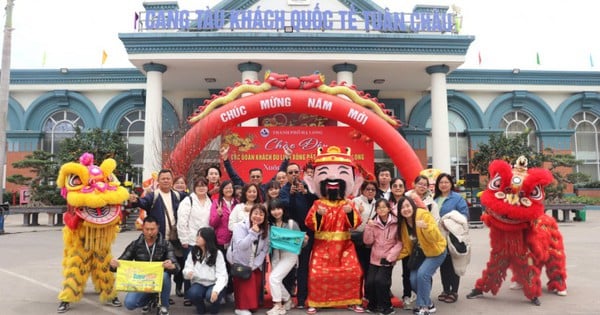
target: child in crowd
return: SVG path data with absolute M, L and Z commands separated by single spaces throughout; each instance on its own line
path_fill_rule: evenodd
M 397 217 L 391 211 L 391 206 L 389 201 L 384 198 L 380 198 L 375 202 L 376 215 L 368 221 L 364 231 L 363 238 L 364 244 L 371 247 L 370 263 L 366 277 L 365 294 L 369 302 L 367 310 L 372 313 L 378 313 L 386 315 L 394 314 L 394 310 L 392 306 L 390 293 L 392 272 L 394 266 L 402 247 L 402 243 L 400 237 Z

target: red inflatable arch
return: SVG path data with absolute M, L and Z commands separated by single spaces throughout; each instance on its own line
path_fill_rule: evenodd
M 310 90 L 274 90 L 236 99 L 223 106 L 217 108 L 198 121 L 194 125 L 178 143 L 166 164 L 177 174 L 186 174 L 193 160 L 210 141 L 221 134 L 223 130 L 237 125 L 249 119 L 277 113 L 308 113 L 340 121 L 354 128 L 361 133 L 367 135 L 385 151 L 390 157 L 403 176 L 410 182 L 417 176 L 422 169 L 420 161 L 410 146 L 400 134 L 390 124 L 367 108 L 337 96 Z

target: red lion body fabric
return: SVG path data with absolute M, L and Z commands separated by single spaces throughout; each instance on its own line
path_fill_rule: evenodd
M 547 284 L 549 290 L 560 295 L 566 295 L 566 260 L 562 237 L 555 219 L 544 213 L 544 187 L 553 181 L 553 176 L 548 170 L 541 168 L 527 168 L 527 158 L 520 157 L 514 167 L 502 160 L 494 160 L 489 167 L 490 182 L 481 197 L 481 202 L 486 208 L 481 220 L 490 228 L 491 251 L 489 260 L 481 278 L 476 281 L 475 290 L 467 297 L 473 297 L 484 292 L 497 293 L 506 276 L 507 269 L 511 268 L 513 272 L 512 280 L 523 286 L 524 295 L 536 305 L 540 304 L 538 298 L 541 294 L 541 270 L 544 266 L 549 280 Z

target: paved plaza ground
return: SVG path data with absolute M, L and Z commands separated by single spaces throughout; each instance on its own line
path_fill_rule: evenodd
M 436 301 L 437 314 L 459 314 L 463 315 L 480 314 L 490 315 L 525 314 L 600 314 L 600 299 L 598 295 L 600 284 L 600 211 L 587 211 L 586 222 L 571 222 L 558 224 L 564 237 L 567 255 L 568 285 L 568 296 L 562 297 L 544 291 L 539 308 L 531 304 L 520 291 L 508 290 L 509 282 L 505 282 L 497 296 L 486 294 L 484 298 L 470 300 L 464 299 L 487 262 L 489 251 L 488 228 L 471 229 L 471 235 L 473 242 L 473 255 L 466 275 L 462 277 L 458 301 L 452 305 Z M 56 314 L 56 309 L 59 303 L 57 296 L 61 288 L 61 263 L 63 246 L 61 228 L 44 225 L 33 227 L 22 226 L 22 215 L 8 215 L 4 226 L 5 234 L 0 237 L 0 315 L 31 315 Z M 123 307 L 117 308 L 100 304 L 89 281 L 85 296 L 80 302 L 72 304 L 71 310 L 65 314 L 71 315 L 86 314 L 141 314 L 140 310 L 128 311 Z M 119 256 L 127 244 L 139 235 L 139 231 L 126 231 L 119 234 L 113 248 L 113 255 Z M 182 298 L 176 297 L 173 292 L 173 298 L 177 303 L 171 307 L 170 313 L 174 315 L 185 314 L 195 314 L 194 307 L 184 307 Z M 395 295 L 401 294 L 401 268 L 395 268 L 393 275 L 393 285 L 392 290 Z M 434 277 L 433 299 L 442 291 L 438 272 Z M 349 310 L 321 310 L 318 314 L 352 314 Z M 233 305 L 229 304 L 222 309 L 222 314 L 233 314 Z M 305 314 L 304 310 L 292 310 L 287 314 L 294 315 Z M 411 315 L 411 312 L 397 309 L 396 314 Z M 266 309 L 260 309 L 256 314 L 265 314 Z M 123 301 L 125 292 L 118 294 Z M 545 283 L 548 279 L 544 276 L 541 281 Z M 44 223 L 45 219 L 40 217 L 40 223 Z

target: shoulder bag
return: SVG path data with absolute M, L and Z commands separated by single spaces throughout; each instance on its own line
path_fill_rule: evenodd
M 231 270 L 230 272 L 233 277 L 237 277 L 243 279 L 249 279 L 251 276 L 252 272 L 252 268 L 251 266 L 247 266 L 240 263 L 233 263 L 231 266 Z M 257 253 L 258 247 L 258 240 L 253 254 L 251 257 L 250 261 L 250 265 L 251 265 Z M 233 250 L 233 241 L 231 245 L 232 247 L 232 252 Z
M 423 251 L 418 242 L 418 241 L 415 240 L 413 244 L 413 248 L 411 253 L 409 257 L 407 265 L 410 270 L 417 270 L 421 265 L 424 261 L 426 257 Z

